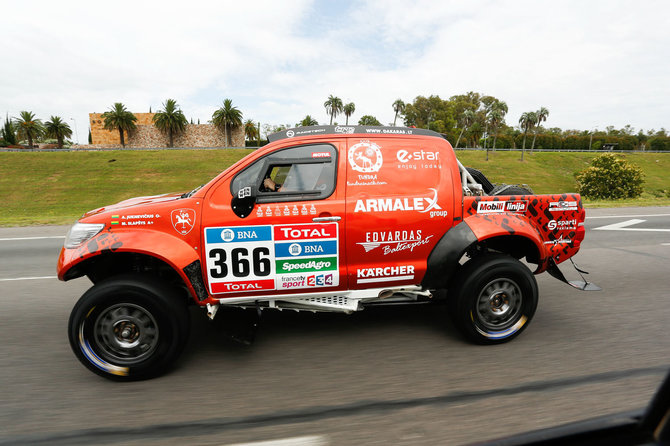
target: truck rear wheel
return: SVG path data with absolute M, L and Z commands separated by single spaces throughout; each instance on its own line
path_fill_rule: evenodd
M 123 276 L 98 283 L 85 292 L 72 310 L 68 328 L 70 344 L 75 354 L 82 364 L 95 373 L 109 379 L 127 381 L 150 378 L 165 372 L 182 351 L 188 336 L 190 320 L 185 302 L 181 301 L 174 290 L 152 278 L 141 276 Z
M 502 254 L 490 254 L 474 258 L 465 264 L 455 275 L 456 279 L 449 291 L 449 313 L 455 325 L 467 339 L 480 344 L 497 344 L 506 342 L 517 336 L 527 327 L 535 312 L 538 300 L 538 290 L 536 281 L 530 270 L 523 264 L 510 256 Z

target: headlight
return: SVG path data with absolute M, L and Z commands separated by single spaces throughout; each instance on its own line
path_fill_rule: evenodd
M 75 223 L 70 229 L 66 237 L 64 247 L 70 249 L 75 248 L 96 235 L 104 228 L 104 224 Z

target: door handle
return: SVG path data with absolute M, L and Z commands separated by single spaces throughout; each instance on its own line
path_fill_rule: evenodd
M 341 220 L 341 217 L 339 216 L 330 216 L 326 217 L 315 217 L 313 218 L 313 222 L 336 222 Z

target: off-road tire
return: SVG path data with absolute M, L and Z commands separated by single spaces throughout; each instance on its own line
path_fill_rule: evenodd
M 69 318 L 68 331 L 71 348 L 82 364 L 95 373 L 111 380 L 128 381 L 151 378 L 166 372 L 172 365 L 183 349 L 188 337 L 190 321 L 186 303 L 174 289 L 151 277 L 135 275 L 125 275 L 108 279 L 95 285 L 85 292 L 75 305 Z
M 455 326 L 468 340 L 480 344 L 497 344 L 507 342 L 520 334 L 529 324 L 536 310 L 538 299 L 538 289 L 536 281 L 530 270 L 521 262 L 505 254 L 482 254 L 469 261 L 457 271 L 448 292 L 449 313 Z

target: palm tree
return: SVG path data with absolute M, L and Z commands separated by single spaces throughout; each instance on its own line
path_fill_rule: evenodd
M 521 116 L 519 120 L 519 124 L 524 132 L 521 160 L 522 162 L 524 159 L 525 147 L 526 139 L 528 131 L 532 128 L 537 120 L 536 112 L 524 112 Z
M 457 148 L 461 138 L 464 132 L 474 121 L 475 115 L 474 111 L 468 109 L 464 111 L 461 117 L 461 124 L 463 128 L 460 133 L 456 143 L 455 148 Z
M 58 142 L 58 148 L 61 149 L 63 148 L 63 142 L 64 138 L 68 138 L 72 136 L 72 131 L 68 123 L 63 121 L 60 117 L 56 116 L 51 116 L 49 121 L 46 121 L 45 126 L 45 132 L 48 137 L 52 138 L 56 138 Z
M 242 112 L 237 107 L 233 106 L 231 99 L 224 99 L 222 107 L 215 111 L 212 116 L 212 122 L 218 129 L 223 130 L 226 137 L 227 145 L 232 147 L 232 131 L 233 129 L 242 125 Z
M 125 148 L 124 131 L 128 133 L 135 130 L 136 126 L 135 122 L 137 119 L 134 114 L 128 111 L 123 104 L 118 102 L 113 104 L 109 111 L 102 114 L 102 118 L 104 119 L 104 129 L 109 130 L 118 130 L 119 132 L 121 145 Z
M 355 104 L 351 102 L 343 106 L 343 113 L 345 114 L 346 120 L 345 125 L 348 125 L 348 119 L 355 111 Z
M 488 118 L 491 120 L 492 126 L 494 130 L 494 140 L 492 150 L 495 151 L 495 147 L 497 138 L 497 131 L 500 124 L 504 124 L 504 119 L 508 111 L 508 107 L 505 101 L 496 101 L 492 108 L 490 117 Z
M 162 132 L 168 134 L 169 142 L 168 147 L 173 147 L 173 142 L 174 136 L 185 132 L 188 121 L 180 108 L 179 110 L 176 100 L 172 99 L 167 99 L 163 104 L 163 110 L 159 110 L 153 117 L 152 120 L 155 127 Z
M 493 149 L 494 151 L 497 137 L 497 129 L 500 124 L 504 119 L 504 115 L 501 110 L 493 109 L 489 115 L 489 122 L 494 133 Z M 487 146 L 486 151 L 486 161 L 490 160 L 489 159 L 489 149 Z
M 407 105 L 399 98 L 392 104 L 395 115 L 394 117 L 393 126 L 396 126 L 396 121 L 398 116 L 403 114 L 405 109 L 405 105 Z
M 26 111 L 20 111 L 20 118 L 14 118 L 14 122 L 19 140 L 27 139 L 29 147 L 33 149 L 33 139 L 41 137 L 45 131 L 41 120 L 36 118 L 32 112 Z
M 247 119 L 244 123 L 244 126 L 245 138 L 251 141 L 257 138 L 258 134 L 257 128 L 255 123 L 251 119 Z
M 533 139 L 531 147 L 531 155 L 533 152 L 534 146 L 536 138 L 541 122 L 546 121 L 549 114 L 549 112 L 547 108 L 543 107 L 541 107 L 536 113 L 537 120 L 535 124 L 535 130 Z
M 304 119 L 299 123 L 297 125 L 298 127 L 303 126 L 311 126 L 318 125 L 318 122 L 309 115 L 306 115 Z
M 330 115 L 330 125 L 332 125 L 334 117 L 343 112 L 343 104 L 341 99 L 332 95 L 329 95 L 328 100 L 323 103 L 327 113 Z

